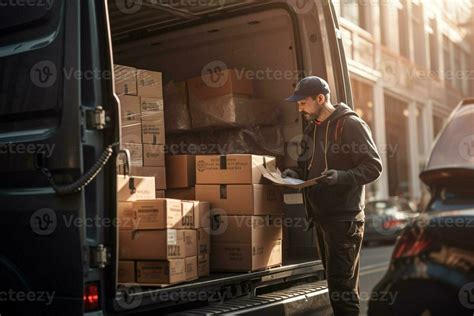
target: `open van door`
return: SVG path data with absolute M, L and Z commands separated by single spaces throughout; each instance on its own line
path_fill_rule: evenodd
M 0 171 L 2 180 L 0 186 L 0 227 L 0 313 L 7 315 L 40 314 L 76 315 L 101 308 L 105 289 L 104 268 L 108 266 L 109 250 L 107 245 L 112 242 L 103 236 L 111 236 L 115 203 L 114 161 L 118 136 L 117 102 L 113 99 L 106 100 L 102 94 L 108 89 L 112 95 L 112 75 L 107 52 L 108 32 L 102 28 L 107 26 L 105 1 L 50 0 L 13 2 L 1 6 L 0 16 Z

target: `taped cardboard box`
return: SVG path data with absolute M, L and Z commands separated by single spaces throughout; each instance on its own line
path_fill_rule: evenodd
M 166 190 L 166 172 L 165 167 L 144 167 L 132 166 L 129 171 L 129 175 L 136 176 L 144 177 L 146 176 L 155 178 L 155 190 Z M 122 175 L 124 174 L 124 165 L 120 165 L 119 168 L 118 173 Z M 161 198 L 158 195 L 157 198 Z
M 197 250 L 197 254 L 200 255 L 205 254 L 209 254 L 211 250 L 211 238 L 209 232 L 210 234 L 210 228 L 201 228 L 196 230 L 197 234 L 197 243 L 198 245 Z
M 210 203 L 207 201 L 192 201 L 194 205 L 194 227 L 192 227 L 196 229 L 203 228 L 209 228 L 211 224 L 210 219 L 211 211 L 210 207 Z
M 136 272 L 135 261 L 119 261 L 118 268 L 118 282 L 121 283 L 136 283 Z
M 153 116 L 157 114 L 163 114 L 164 110 L 163 100 L 162 98 L 146 97 L 141 96 L 140 99 L 140 108 L 142 116 L 142 120 L 145 121 L 150 121 L 154 120 Z
M 164 91 L 165 125 L 168 133 L 177 133 L 192 130 L 191 119 L 188 104 L 188 96 L 186 82 L 182 81 L 183 82 L 170 82 L 164 86 Z
M 136 96 L 124 95 L 119 96 L 120 104 L 121 116 L 121 120 L 122 126 L 124 126 L 136 123 L 140 123 L 141 121 L 140 99 Z
M 198 274 L 199 278 L 209 276 L 210 272 L 210 255 L 208 254 L 202 254 L 198 256 Z
M 190 188 L 178 189 L 167 189 L 165 195 L 166 193 L 166 197 L 171 198 L 183 200 L 192 200 L 192 201 L 196 200 L 195 190 L 195 186 Z
M 144 144 L 165 144 L 165 133 L 164 120 L 164 116 L 163 111 L 149 116 L 147 116 L 147 120 L 142 120 L 142 139 Z
M 185 234 L 181 231 L 173 229 L 166 230 L 119 230 L 119 256 L 120 260 L 163 260 L 179 258 L 185 258 Z
M 184 188 L 193 187 L 196 182 L 195 156 L 191 155 L 166 155 L 167 177 L 167 187 L 171 189 Z
M 240 272 L 247 272 L 261 270 L 279 266 L 282 264 L 282 251 L 281 240 L 267 240 L 261 243 L 212 243 L 212 251 L 210 255 L 211 259 L 211 271 L 217 271 Z
M 131 161 L 130 162 L 131 166 L 140 167 L 144 166 L 143 165 L 143 145 L 138 143 L 123 143 L 123 148 L 129 150 L 130 154 Z M 118 167 L 120 168 L 124 166 L 124 163 L 123 158 L 119 158 L 118 161 Z
M 134 228 L 133 204 L 133 203 L 134 202 L 118 202 L 117 207 L 118 205 L 118 221 L 119 229 L 130 230 Z
M 143 144 L 143 166 L 148 167 L 165 167 L 165 149 L 164 145 L 158 144 L 159 145 L 153 144 Z
M 120 174 L 117 178 L 117 197 L 118 201 L 123 202 L 131 202 L 139 200 L 150 200 L 155 199 L 155 179 L 152 177 L 136 177 L 122 176 Z
M 281 215 L 283 212 L 283 195 L 279 188 L 273 185 L 254 184 L 252 185 L 196 185 L 196 200 L 209 201 L 214 209 L 222 209 L 229 215 Z
M 137 95 L 137 72 L 136 68 L 120 65 L 114 65 L 115 94 L 120 95 Z
M 276 161 L 275 157 L 267 156 L 262 156 L 243 154 L 232 154 L 228 155 L 204 155 L 196 156 L 196 184 L 250 184 L 269 183 L 262 175 L 258 166 L 266 166 L 270 169 L 276 169 Z
M 142 70 L 137 70 L 137 75 L 138 95 L 141 97 L 163 99 L 162 74 L 163 73 L 146 70 Z
M 190 229 L 194 227 L 194 219 L 195 221 L 194 214 L 194 204 L 191 202 L 187 201 L 183 201 L 181 202 L 182 206 L 182 212 L 183 216 L 182 217 L 182 227 L 184 228 L 188 228 Z
M 198 267 L 197 256 L 193 256 L 191 257 L 185 258 L 185 280 L 188 281 L 196 280 L 198 277 Z
M 122 143 L 133 144 L 142 144 L 142 124 L 140 123 L 133 123 L 135 124 L 125 125 L 127 126 L 122 126 L 121 130 L 122 132 Z
M 140 284 L 161 285 L 174 284 L 184 282 L 186 278 L 185 267 L 185 259 L 169 259 L 171 260 L 155 261 L 137 261 L 137 282 Z
M 196 256 L 198 253 L 197 248 L 198 250 L 197 231 L 195 230 L 180 230 L 180 233 L 182 233 L 184 237 L 185 242 L 185 246 L 184 253 L 185 257 L 189 257 Z
M 154 200 L 142 200 L 133 202 L 133 214 L 135 221 L 135 225 L 134 229 L 150 229 L 154 230 L 159 229 L 176 228 L 182 228 L 183 211 L 181 201 L 170 199 L 156 199 Z
M 280 216 L 230 216 L 217 214 L 212 216 L 212 225 L 211 244 L 218 243 L 251 243 L 262 244 L 268 240 L 281 240 L 283 236 L 283 218 Z

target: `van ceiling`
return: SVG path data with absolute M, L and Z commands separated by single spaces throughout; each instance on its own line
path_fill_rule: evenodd
M 193 21 L 232 10 L 239 9 L 254 5 L 259 5 L 271 1 L 259 0 L 191 0 L 186 1 L 180 0 L 108 0 L 110 20 L 113 38 L 114 41 L 127 40 L 146 37 L 149 34 L 156 33 L 163 29 L 191 21 Z M 137 10 L 132 6 L 132 13 L 126 13 L 117 6 L 124 3 L 131 3 L 135 2 Z

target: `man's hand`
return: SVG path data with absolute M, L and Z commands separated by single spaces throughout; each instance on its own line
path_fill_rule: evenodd
M 327 170 L 322 173 L 322 176 L 327 176 L 318 181 L 321 183 L 323 183 L 329 185 L 333 185 L 337 184 L 338 180 L 338 171 L 334 170 Z
M 300 178 L 299 174 L 295 171 L 291 169 L 285 169 L 287 170 L 283 171 L 282 176 L 284 178 L 289 177 L 293 178 L 298 179 Z

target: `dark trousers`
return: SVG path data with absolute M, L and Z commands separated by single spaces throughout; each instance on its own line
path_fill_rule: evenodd
M 359 276 L 360 254 L 364 231 L 364 222 L 360 221 L 331 221 L 323 223 L 316 223 L 315 228 L 318 241 L 318 248 L 323 265 L 325 269 L 331 303 L 335 316 L 346 315 L 359 315 L 360 309 Z

